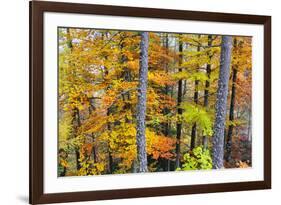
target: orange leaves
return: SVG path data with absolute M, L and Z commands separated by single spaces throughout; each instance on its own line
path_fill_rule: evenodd
M 249 164 L 248 166 L 247 162 L 238 161 L 237 163 L 236 161 L 236 167 L 239 168 L 249 168 Z
M 160 99 L 161 103 L 160 102 L 159 108 L 162 109 L 166 108 L 173 109 L 176 107 L 177 103 L 175 99 L 168 95 L 163 94 L 159 94 Z
M 107 121 L 108 117 L 107 115 L 106 117 L 106 112 L 101 110 L 100 110 L 91 114 L 91 115 L 83 124 L 79 129 L 80 133 L 89 134 L 102 131 L 106 126 Z
M 61 159 L 61 157 L 59 163 L 62 167 L 67 167 L 65 168 L 69 167 L 68 163 L 65 159 Z
M 123 105 L 125 102 L 124 95 L 128 95 L 129 94 L 133 96 L 133 93 L 136 92 L 137 83 L 135 82 L 128 82 L 121 80 L 113 80 L 112 84 L 110 88 L 106 90 L 102 98 L 102 107 L 107 108 L 109 108 L 114 104 L 118 106 L 119 105 Z
M 152 131 L 148 129 L 146 129 L 147 145 L 147 153 L 157 160 L 159 157 L 167 159 L 172 159 L 174 155 L 171 151 L 175 148 L 175 144 L 176 142 L 174 138 L 167 137 L 162 135 L 159 135 Z
M 161 87 L 168 85 L 174 85 L 176 84 L 176 80 L 175 82 L 172 77 L 167 73 L 162 71 L 158 71 L 156 72 L 149 72 L 148 75 L 148 80 L 159 86 L 163 86 Z
M 127 66 L 128 68 L 136 73 L 138 73 L 139 67 L 139 59 L 135 59 L 137 60 L 131 60 L 127 62 Z
M 85 143 L 87 144 L 83 144 L 80 149 L 80 157 L 79 161 L 82 162 L 86 159 L 85 158 L 90 156 L 92 152 L 93 144 L 91 143 Z

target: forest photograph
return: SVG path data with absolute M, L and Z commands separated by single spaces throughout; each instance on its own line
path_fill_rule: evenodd
M 252 168 L 252 36 L 236 36 L 213 34 L 176 33 L 79 28 L 57 27 L 58 48 L 58 131 L 57 172 L 58 177 L 140 173 L 149 172 L 171 172 Z

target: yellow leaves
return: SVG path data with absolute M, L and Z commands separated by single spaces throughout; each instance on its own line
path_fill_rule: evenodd
M 158 72 L 148 72 L 148 80 L 154 83 L 159 86 L 174 85 L 176 84 L 176 81 L 173 80 L 170 75 L 165 72 L 161 71 L 156 71 Z
M 136 55 L 132 52 L 128 50 L 124 50 L 123 49 L 122 54 L 125 55 L 128 61 L 133 61 L 133 60 L 135 56 Z
M 59 164 L 62 166 L 67 168 L 68 166 L 69 168 L 69 165 L 67 161 L 63 159 L 60 159 Z
M 78 176 L 82 176 L 99 175 L 104 174 L 105 168 L 106 168 L 106 164 L 104 162 L 94 163 L 94 161 L 90 160 L 80 163 L 81 167 L 78 171 Z
M 107 122 L 108 117 L 106 116 L 106 112 L 101 110 L 93 112 L 91 116 L 84 122 L 79 131 L 85 133 L 85 134 L 89 134 L 101 131 L 102 130 L 106 127 L 108 120 Z
M 174 80 L 178 80 L 187 79 L 191 76 L 190 75 L 189 73 L 185 71 L 181 71 L 181 72 L 174 73 L 172 76 Z
M 105 164 L 103 163 L 95 163 L 94 165 L 96 169 L 96 172 L 99 173 L 103 172 L 105 169 Z
M 66 148 L 69 142 L 68 141 L 71 136 L 72 130 L 72 117 L 70 113 L 65 113 L 61 118 L 59 121 L 59 128 L 58 132 L 59 136 L 59 142 L 60 148 Z
M 234 45 L 232 53 L 232 65 L 236 66 L 236 69 L 243 71 L 252 67 L 252 42 L 251 38 L 243 37 L 235 37 L 236 45 Z
M 127 63 L 127 67 L 131 70 L 135 72 L 138 72 L 139 68 L 139 59 L 135 59 L 137 60 L 129 60 Z
M 102 98 L 102 107 L 105 109 L 110 108 L 113 104 L 121 109 L 123 109 L 124 104 L 127 103 L 131 104 L 135 99 L 134 98 L 136 92 L 137 82 L 128 82 L 121 80 L 113 80 L 112 84 L 110 88 L 106 90 Z M 127 98 L 124 97 L 128 95 L 128 94 L 131 96 L 130 101 L 127 96 Z
M 75 167 L 75 173 L 69 168 L 66 174 L 71 175 L 77 175 L 76 171 L 75 151 L 79 150 L 81 167 L 78 171 L 78 175 L 90 175 L 107 173 L 109 165 L 109 153 L 113 160 L 113 173 L 129 173 L 137 162 L 136 129 L 136 122 L 137 88 L 139 80 L 139 69 L 140 37 L 137 32 L 101 30 L 89 29 L 71 29 L 68 37 L 65 30 L 61 29 L 59 35 L 59 148 L 67 153 L 59 162 L 63 168 L 68 166 Z M 217 85 L 214 81 L 219 77 L 220 47 L 208 47 L 208 35 L 186 34 L 166 34 L 150 32 L 148 59 L 149 66 L 146 111 L 146 146 L 149 159 L 149 171 L 158 171 L 162 165 L 158 160 L 163 159 L 174 160 L 176 123 L 181 122 L 183 135 L 190 133 L 191 125 L 196 121 L 198 135 L 212 135 L 213 107 Z M 251 95 L 251 63 L 252 59 L 251 38 L 237 37 L 238 41 L 244 42 L 233 50 L 232 65 L 238 66 L 239 71 L 237 75 L 237 98 L 241 99 Z M 176 114 L 178 87 L 177 82 L 184 79 L 182 102 L 193 102 L 194 86 L 194 81 L 200 81 L 196 89 L 199 93 L 200 104 L 202 104 L 206 81 L 210 82 L 209 93 L 209 109 L 183 106 L 183 114 Z M 221 37 L 213 36 L 213 45 L 220 45 Z M 206 64 L 211 64 L 210 81 L 206 71 Z M 68 48 L 67 39 L 72 38 L 73 48 Z M 183 52 L 178 52 L 179 42 L 183 43 Z M 182 139 L 183 144 L 189 143 L 189 136 Z M 77 115 L 73 112 L 79 110 L 80 120 L 79 124 Z M 237 105 L 242 105 L 245 100 L 237 100 Z M 164 130 L 167 122 L 169 131 Z M 170 136 L 164 136 L 163 133 L 169 133 Z M 178 60 L 183 56 L 181 64 Z

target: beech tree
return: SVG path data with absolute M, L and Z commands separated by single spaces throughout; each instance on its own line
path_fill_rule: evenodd
M 143 32 L 142 31 L 141 36 L 140 51 L 141 49 L 140 58 L 139 81 L 138 92 L 137 116 L 137 135 L 136 133 L 137 141 L 137 149 L 139 165 L 139 172 L 146 172 L 148 171 L 147 164 L 146 143 L 145 131 L 146 125 L 145 127 L 146 107 L 146 97 L 147 87 L 148 65 L 148 52 L 149 40 L 149 36 L 148 32 Z
M 230 68 L 231 59 L 232 41 L 232 36 L 223 36 L 222 39 L 221 48 L 220 65 L 218 85 L 216 105 L 216 115 L 214 128 L 213 145 L 213 168 L 218 169 L 223 167 L 224 149 L 224 139 L 225 123 L 227 108 L 228 85 L 229 80 Z
M 231 168 L 251 166 L 251 127 L 252 37 L 232 36 L 235 40 L 232 53 L 229 43 L 231 37 L 207 34 L 184 34 L 109 30 L 81 28 L 58 28 L 58 36 L 59 56 L 58 97 L 58 176 L 77 176 L 147 172 L 154 172 L 221 168 L 223 163 L 225 168 Z M 223 147 L 224 138 L 228 146 Z M 231 156 L 229 161 L 227 156 Z

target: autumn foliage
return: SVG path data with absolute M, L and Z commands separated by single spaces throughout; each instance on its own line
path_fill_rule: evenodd
M 58 131 L 59 145 L 58 176 L 76 176 L 131 173 L 138 172 L 138 166 L 136 128 L 140 61 L 140 33 L 131 31 L 121 31 L 69 28 L 58 28 L 59 75 L 58 104 L 59 127 Z M 200 169 L 212 169 L 212 141 L 215 112 L 216 94 L 218 86 L 221 36 L 217 35 L 175 34 L 149 32 L 147 98 L 146 103 L 145 130 L 147 161 L 148 170 L 152 172 L 176 170 L 175 163 L 176 155 L 179 154 L 181 170 Z M 232 77 L 233 67 L 237 70 L 236 93 L 235 99 L 234 120 L 227 120 L 225 126 L 226 133 L 229 126 L 233 125 L 231 161 L 225 162 L 226 167 L 246 167 L 251 166 L 251 117 L 251 69 L 252 65 L 251 52 L 251 37 L 234 37 L 237 44 L 232 51 L 230 74 Z M 190 148 L 192 127 L 195 123 L 195 150 Z M 177 84 L 182 81 L 182 103 L 178 104 L 179 89 Z M 177 123 L 181 123 L 181 139 L 176 141 Z M 230 78 L 229 84 L 228 111 L 230 108 L 232 83 Z M 180 153 L 175 152 L 177 142 L 180 146 Z M 180 42 L 182 46 L 182 52 L 178 51 Z M 197 91 L 197 102 L 193 99 Z M 178 108 L 182 109 L 182 114 L 178 112 Z

